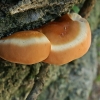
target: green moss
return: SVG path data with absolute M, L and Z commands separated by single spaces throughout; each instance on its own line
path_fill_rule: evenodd
M 77 13 L 80 11 L 79 7 L 75 5 L 76 6 L 73 6 L 72 10 Z
M 100 82 L 100 76 L 99 74 L 96 78 L 97 79 L 95 80 Z

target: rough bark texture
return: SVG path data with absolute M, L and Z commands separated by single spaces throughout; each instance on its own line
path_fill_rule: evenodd
M 92 86 L 92 83 L 96 75 L 97 60 L 96 59 L 95 39 L 94 37 L 93 39 L 91 48 L 89 51 L 85 56 L 80 59 L 67 64 L 60 67 L 58 66 L 50 65 L 44 66 L 45 65 L 44 63 L 40 63 L 32 65 L 24 65 L 11 63 L 6 61 L 2 59 L 0 59 L 0 100 L 26 100 L 27 96 L 28 96 L 33 86 L 33 90 L 37 93 L 44 87 L 44 89 L 40 96 L 38 96 L 38 100 L 87 100 L 90 91 Z M 62 6 L 57 6 L 56 4 L 49 7 L 42 6 L 44 7 L 40 8 L 35 9 L 37 10 L 32 9 L 24 12 L 20 12 L 13 15 L 10 14 L 11 8 L 15 7 L 16 9 L 16 5 L 19 5 L 17 1 L 21 2 L 25 0 L 0 0 L 0 6 L 0 37 L 6 36 L 12 33 L 17 31 L 31 29 L 35 27 L 41 26 L 42 24 L 54 19 L 64 13 L 70 10 L 69 6 L 70 7 L 79 2 L 77 1 L 79 0 L 64 0 L 64 4 L 60 5 Z M 39 75 L 41 67 L 45 68 L 49 66 L 49 70 L 45 73 L 45 77 L 39 80 L 37 76 Z M 36 82 L 40 82 L 41 86 L 38 90 Z M 63 0 L 45 0 L 52 2 L 57 1 L 59 2 Z M 98 0 L 98 6 L 100 2 L 99 0 Z M 97 9 L 97 6 L 95 6 L 95 9 Z M 44 11 L 48 11 L 45 14 Z M 27 1 L 32 1 L 30 0 L 26 0 Z M 27 99 L 28 100 L 33 100 L 31 99 Z M 99 16 L 100 14 L 96 14 Z M 42 1 L 44 0 L 39 0 Z M 91 25 L 93 28 L 92 24 Z
M 6 36 L 20 30 L 27 30 L 32 29 L 36 27 L 38 27 L 49 21 L 54 19 L 69 11 L 70 9 L 73 5 L 78 3 L 78 0 L 67 0 L 63 1 L 59 0 L 46 0 L 46 2 L 48 4 L 43 4 L 45 3 L 44 1 L 41 5 L 41 3 L 43 1 L 40 0 L 39 0 L 33 4 L 31 5 L 36 5 L 37 3 L 42 6 L 40 7 L 38 7 L 38 6 L 32 9 L 32 8 L 24 12 L 15 14 L 13 15 L 10 14 L 10 12 L 11 11 L 16 12 L 16 9 L 12 9 L 12 8 L 16 8 L 17 4 L 16 5 L 12 7 L 12 4 L 5 4 L 1 2 L 0 7 L 1 5 L 0 12 L 0 38 L 4 36 Z M 26 2 L 23 0 L 19 2 L 25 2 L 25 4 L 27 3 L 29 6 L 29 8 L 31 4 L 28 4 L 28 2 Z M 29 1 L 31 2 L 33 1 L 27 0 L 25 1 Z M 39 1 L 42 1 L 40 3 Z M 18 7 L 20 8 L 19 5 Z M 33 0 L 35 1 L 37 0 Z M 8 10 L 10 9 L 10 11 Z

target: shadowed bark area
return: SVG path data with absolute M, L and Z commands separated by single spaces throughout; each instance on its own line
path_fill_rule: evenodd
M 27 100 L 32 100 L 32 98 L 27 98 L 30 92 L 36 95 L 31 95 L 35 97 L 33 100 L 36 100 L 38 96 L 38 100 L 87 100 L 89 93 L 90 89 L 91 91 L 92 82 L 95 76 L 96 72 L 96 67 L 93 66 L 97 66 L 96 60 L 95 45 L 95 41 L 91 47 L 90 52 L 85 56 L 79 60 L 70 63 L 62 66 L 61 67 L 53 65 L 47 65 L 44 63 L 40 63 L 32 65 L 24 65 L 11 63 L 6 61 L 2 59 L 0 59 L 0 100 Z M 15 14 L 10 14 L 11 9 L 15 6 L 15 8 L 19 6 L 19 2 L 23 2 L 25 0 L 1 0 L 0 3 L 0 37 L 6 36 L 13 33 L 14 32 L 22 30 L 27 30 L 32 29 L 36 27 L 38 27 L 49 21 L 54 19 L 69 11 L 70 11 L 71 7 L 76 4 L 83 0 L 62 0 L 64 1 L 58 0 L 45 0 L 52 3 L 56 1 L 57 3 L 54 5 L 46 6 L 42 6 L 35 9 L 30 8 L 24 12 L 20 12 Z M 28 1 L 35 1 L 33 0 L 26 0 L 25 4 L 29 4 Z M 44 89 L 43 93 L 39 96 L 39 95 L 43 89 Z M 41 72 L 46 71 L 45 74 Z M 62 1 L 62 4 L 58 3 Z M 36 1 L 37 4 L 39 0 Z M 45 69 L 47 68 L 48 70 Z
M 79 13 L 79 14 L 85 18 L 88 18 L 90 14 L 90 13 L 93 8 L 95 4 L 96 0 L 87 0 L 89 1 L 85 1 L 85 2 Z

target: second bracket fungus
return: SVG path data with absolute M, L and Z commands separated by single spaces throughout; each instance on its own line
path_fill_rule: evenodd
M 48 57 L 51 47 L 51 44 L 44 34 L 41 33 L 36 31 L 23 31 L 15 33 L 10 36 L 4 38 L 0 40 L 0 57 L 11 62 L 23 64 L 32 64 L 37 63 L 41 61 L 42 61 Z

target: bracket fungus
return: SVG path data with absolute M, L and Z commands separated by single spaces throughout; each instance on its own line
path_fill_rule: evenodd
M 30 31 L 24 31 L 18 32 L 7 37 L 0 39 L 0 57 L 4 59 L 15 63 L 26 64 L 32 64 L 37 63 L 41 61 L 43 61 L 47 63 L 52 64 L 60 65 L 65 64 L 75 59 L 79 58 L 85 54 L 88 50 L 90 46 L 91 42 L 91 34 L 90 27 L 86 19 L 83 18 L 79 15 L 75 13 L 71 13 L 73 14 L 66 14 L 59 18 L 54 21 L 48 23 L 37 29 L 34 29 Z
M 51 44 L 44 34 L 41 33 L 36 31 L 20 31 L 22 32 L 18 32 L 11 35 L 7 37 L 1 39 L 0 42 L 0 57 L 11 62 L 23 64 L 32 64 L 42 61 L 48 57 L 51 47 Z
M 79 15 L 75 13 L 71 13 L 73 14 L 66 14 L 64 15 L 60 18 L 41 27 L 42 28 L 37 29 L 38 31 L 44 33 L 47 37 L 51 43 L 51 50 L 49 55 L 44 61 L 44 62 L 52 64 L 61 65 L 69 62 L 75 59 L 79 58 L 85 54 L 88 50 L 90 46 L 91 42 L 91 34 L 90 27 L 86 19 L 83 18 Z

